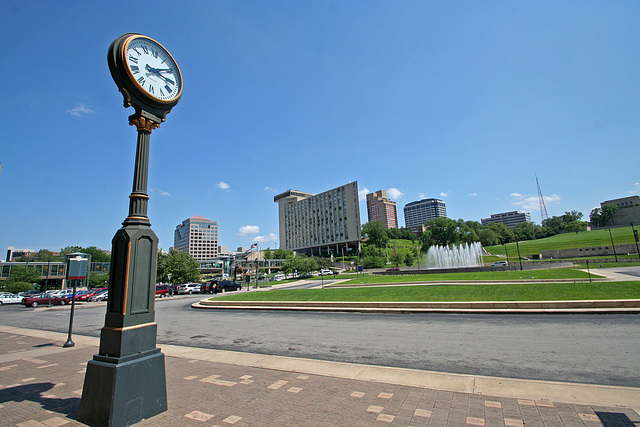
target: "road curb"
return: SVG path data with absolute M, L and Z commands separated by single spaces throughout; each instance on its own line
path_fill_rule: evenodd
M 519 301 L 515 302 L 505 301 L 461 302 L 317 302 L 295 301 L 226 301 L 203 299 L 191 305 L 192 308 L 203 309 L 276 310 L 319 311 L 333 311 L 383 313 L 412 313 L 435 312 L 470 313 L 636 313 L 640 312 L 640 299 L 626 300 L 586 300 L 564 301 Z

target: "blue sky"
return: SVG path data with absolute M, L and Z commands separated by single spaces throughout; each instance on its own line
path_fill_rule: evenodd
M 535 176 L 539 178 L 549 217 L 574 209 L 587 214 L 604 200 L 640 193 L 639 142 L 640 132 L 640 1 L 243 1 L 135 2 L 62 2 L 6 0 L 0 3 L 0 33 L 3 55 L 0 142 L 0 247 L 58 250 L 69 245 L 111 247 L 111 239 L 127 215 L 137 134 L 126 118 L 134 111 L 122 107 L 122 99 L 109 73 L 105 56 L 110 43 L 125 32 L 138 32 L 154 38 L 167 47 L 180 65 L 184 81 L 183 98 L 151 137 L 148 216 L 164 250 L 172 246 L 174 227 L 190 216 L 199 215 L 219 222 L 221 244 L 231 249 L 260 241 L 260 247 L 276 247 L 278 228 L 276 194 L 291 188 L 315 194 L 356 180 L 362 193 L 386 189 L 398 205 L 399 224 L 404 224 L 402 209 L 408 202 L 433 197 L 445 200 L 449 218 L 478 221 L 500 211 L 525 210 L 540 223 Z M 361 217 L 366 220 L 366 205 L 361 202 Z

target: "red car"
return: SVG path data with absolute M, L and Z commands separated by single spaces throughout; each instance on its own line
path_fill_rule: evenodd
M 155 296 L 161 298 L 170 296 L 170 291 L 168 286 L 164 285 L 156 285 Z
M 38 296 L 22 298 L 21 304 L 27 307 L 36 307 L 42 304 L 49 304 L 49 302 L 53 305 L 63 305 L 70 304 L 72 299 L 72 295 L 56 296 L 51 297 L 38 295 Z
M 100 292 L 109 288 L 96 288 L 94 289 L 90 292 L 76 297 L 76 301 L 88 301 L 88 298 L 95 295 Z

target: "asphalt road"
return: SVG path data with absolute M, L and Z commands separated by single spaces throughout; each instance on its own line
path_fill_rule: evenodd
M 204 296 L 192 295 L 158 300 L 156 306 L 159 348 L 163 343 L 238 351 L 449 372 L 455 373 L 640 387 L 640 314 L 591 315 L 427 314 L 382 314 L 212 310 L 191 309 L 190 304 Z M 69 311 L 6 305 L 0 308 L 0 324 L 66 332 L 69 324 Z M 75 311 L 74 333 L 97 336 L 104 323 L 105 307 L 87 305 Z

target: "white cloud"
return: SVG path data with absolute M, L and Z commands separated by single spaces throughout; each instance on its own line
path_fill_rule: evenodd
M 527 211 L 540 211 L 540 206 L 539 199 L 537 195 L 524 194 L 518 193 L 511 193 L 510 195 L 513 199 L 512 204 L 519 206 L 523 209 Z M 554 193 L 552 196 L 544 196 L 545 205 L 553 203 L 559 205 L 562 198 Z
M 640 190 L 640 182 L 635 182 L 633 185 L 634 189 L 629 191 L 628 192 L 628 193 L 633 195 L 637 194 Z
M 393 187 L 389 189 L 388 188 L 387 193 L 391 199 L 399 199 L 403 197 L 405 195 L 400 190 L 394 187 Z
M 256 236 L 254 240 L 259 243 L 262 243 L 272 241 L 276 241 L 277 239 L 277 235 L 274 233 L 269 233 L 268 235 L 262 236 Z
M 172 195 L 168 192 L 157 188 L 153 189 L 153 188 L 149 190 L 151 193 L 157 193 L 163 196 L 170 196 Z
M 264 189 L 264 191 L 268 192 L 272 192 L 276 190 L 268 186 L 267 185 Z
M 73 108 L 65 111 L 67 112 L 67 113 L 76 117 L 79 117 L 85 114 L 90 114 L 94 112 L 93 110 L 88 107 L 84 104 L 80 103 L 82 104 L 78 104 Z
M 449 193 L 442 192 L 441 191 L 440 196 L 445 197 L 447 197 Z
M 366 195 L 370 193 L 370 191 L 368 188 L 364 187 L 358 191 L 359 199 L 361 201 L 366 201 Z
M 427 196 L 423 193 L 419 193 L 418 196 L 420 199 L 425 199 L 426 197 Z
M 260 230 L 259 226 L 255 225 L 247 225 L 240 227 L 238 234 L 240 235 L 255 234 L 259 233 L 261 231 Z
M 477 196 L 478 194 L 474 192 L 475 193 L 469 193 L 469 196 Z
M 217 182 L 216 187 L 217 187 L 224 190 L 228 190 L 230 188 L 229 184 L 226 183 L 222 181 L 218 183 Z

